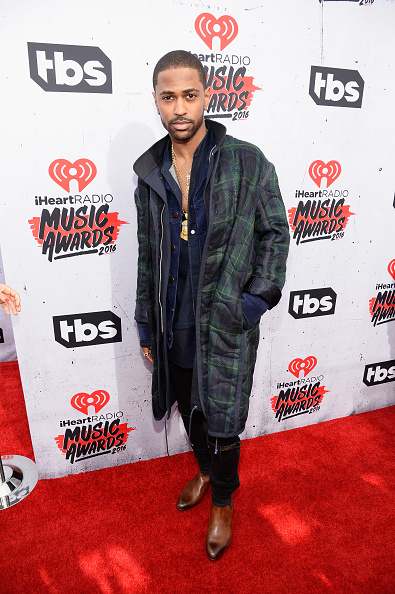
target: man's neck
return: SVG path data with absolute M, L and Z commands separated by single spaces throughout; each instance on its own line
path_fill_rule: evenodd
M 172 138 L 171 139 L 174 149 L 178 157 L 182 160 L 192 160 L 195 151 L 200 144 L 204 138 L 207 131 L 204 121 L 203 124 L 196 134 L 187 142 L 185 143 Z

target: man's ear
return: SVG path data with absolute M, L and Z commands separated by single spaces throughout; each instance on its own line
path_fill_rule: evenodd
M 159 109 L 157 101 L 155 92 L 152 92 L 152 93 L 154 100 L 157 112 L 159 115 Z

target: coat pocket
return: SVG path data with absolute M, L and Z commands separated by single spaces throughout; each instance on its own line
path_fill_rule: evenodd
M 241 302 L 243 314 L 243 329 L 248 330 L 252 328 L 260 319 L 263 314 L 268 310 L 269 304 L 264 300 L 260 297 L 243 291 L 241 298 Z

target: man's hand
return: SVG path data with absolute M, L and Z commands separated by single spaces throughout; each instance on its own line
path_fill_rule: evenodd
M 153 361 L 151 348 L 143 347 L 142 346 L 142 350 L 145 357 L 152 365 L 153 363 Z
M 15 316 L 21 311 L 20 298 L 19 294 L 17 292 L 7 285 L 0 283 L 0 304 L 3 309 L 7 315 L 10 315 L 10 309 Z

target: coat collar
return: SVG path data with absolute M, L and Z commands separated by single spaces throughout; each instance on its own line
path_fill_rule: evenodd
M 163 160 L 164 151 L 170 135 L 167 135 L 154 144 L 144 153 L 138 158 L 134 164 L 133 168 L 138 177 L 144 180 L 155 170 L 160 170 Z M 216 145 L 220 145 L 222 143 L 226 133 L 226 128 L 221 124 L 206 118 L 205 123 L 213 132 Z

